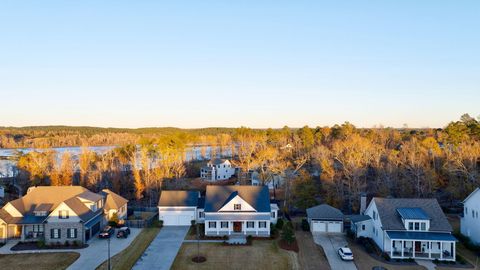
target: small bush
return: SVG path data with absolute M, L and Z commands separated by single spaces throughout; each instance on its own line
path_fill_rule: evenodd
M 309 231 L 310 229 L 310 225 L 307 219 L 302 219 L 302 221 L 301 226 L 303 231 Z
M 113 213 L 109 220 L 108 224 L 113 227 L 117 227 L 117 225 L 119 222 L 118 214 L 117 213 Z
M 80 242 L 78 241 L 73 241 L 72 245 L 75 247 L 76 247 L 80 246 Z
M 45 247 L 45 241 L 41 240 L 37 242 L 37 246 L 38 248 L 42 248 Z
M 276 227 L 278 230 L 282 230 L 284 224 L 284 220 L 280 218 L 280 219 L 277 220 Z
M 382 256 L 386 261 L 390 261 L 390 255 L 389 257 L 388 253 L 384 252 L 383 254 L 382 252 Z
M 71 245 L 70 244 L 68 240 L 65 242 L 65 246 L 67 247 Z

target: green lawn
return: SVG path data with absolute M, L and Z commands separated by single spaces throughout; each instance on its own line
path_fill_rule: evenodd
M 140 233 L 130 245 L 130 246 L 118 254 L 111 258 L 112 269 L 117 270 L 130 270 L 143 253 L 160 231 L 160 228 L 156 227 L 151 228 L 147 228 L 143 229 Z M 97 268 L 97 270 L 108 270 L 108 265 L 106 260 L 104 263 Z
M 79 258 L 79 253 L 72 252 L 64 253 L 36 253 L 18 254 L 0 255 L 0 269 L 17 270 L 61 270 L 65 269 Z

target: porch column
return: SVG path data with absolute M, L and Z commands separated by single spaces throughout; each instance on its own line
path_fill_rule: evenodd
M 416 241 L 412 241 L 412 258 L 415 258 L 416 249 L 415 246 L 416 248 L 415 242 L 416 244 Z
M 233 226 L 233 222 L 228 222 L 228 235 L 231 235 L 231 229 Z
M 404 255 L 404 250 L 405 240 L 402 240 L 401 243 L 401 256 L 403 259 Z
M 429 254 L 429 259 L 431 259 L 431 254 L 432 246 L 432 242 L 430 241 L 428 242 Z
M 393 248 L 395 239 L 394 241 L 392 238 L 391 243 L 390 258 L 394 257 L 393 256 Z
M 443 260 L 443 242 L 440 242 L 440 260 Z
M 259 223 L 260 222 L 254 222 L 254 224 L 256 231 L 256 235 L 258 235 Z
M 214 222 L 216 222 L 216 226 L 215 226 L 217 234 L 218 236 L 219 234 L 219 228 L 220 230 L 219 225 L 221 224 L 221 220 L 220 222 L 216 221 Z
M 452 253 L 453 257 L 453 261 L 456 261 L 456 244 L 455 242 L 451 242 L 452 247 L 453 247 L 452 251 L 453 251 Z
M 25 239 L 25 226 L 27 225 L 21 225 L 21 241 L 24 241 Z
M 242 229 L 245 236 L 246 234 L 246 228 L 247 230 L 246 225 L 246 221 L 242 221 Z

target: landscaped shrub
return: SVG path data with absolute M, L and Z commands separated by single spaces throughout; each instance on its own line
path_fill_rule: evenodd
M 70 245 L 69 241 L 66 241 L 65 244 L 66 247 L 70 246 Z
M 351 230 L 347 230 L 347 234 L 346 232 L 348 238 L 350 239 L 354 239 L 355 237 L 355 233 Z
M 277 233 L 277 229 L 275 225 L 271 223 L 270 224 L 270 237 L 275 237 Z
M 384 252 L 383 254 L 382 252 L 382 256 L 386 261 L 390 261 L 390 257 L 388 253 Z
M 280 218 L 277 220 L 276 227 L 277 229 L 282 230 L 284 224 L 284 220 Z
M 108 224 L 113 227 L 117 227 L 118 222 L 119 224 L 119 219 L 117 213 L 113 213 L 109 220 Z
M 292 244 L 295 240 L 295 237 L 292 224 L 289 222 L 288 222 L 283 226 L 282 235 L 282 240 L 286 241 L 288 244 Z
M 38 248 L 42 248 L 45 247 L 45 241 L 43 240 L 41 240 L 37 242 L 37 246 Z
M 302 219 L 302 221 L 301 226 L 303 231 L 308 231 L 310 230 L 310 226 L 308 220 L 306 219 Z

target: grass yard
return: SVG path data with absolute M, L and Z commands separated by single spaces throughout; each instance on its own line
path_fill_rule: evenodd
M 200 243 L 200 254 L 208 259 L 206 262 L 198 264 L 190 261 L 197 253 L 197 243 L 184 243 L 181 248 L 176 258 L 172 267 L 173 270 L 205 269 L 205 270 L 228 269 L 239 269 L 243 270 L 254 269 L 259 269 L 266 270 L 271 269 L 280 270 L 299 269 L 298 260 L 296 253 L 283 250 L 279 248 L 275 240 L 254 240 L 252 246 L 225 246 L 219 243 Z
M 117 270 L 130 270 L 143 253 L 160 231 L 160 228 L 156 227 L 151 228 L 147 228 L 143 229 L 133 242 L 124 250 L 115 256 L 111 258 L 112 269 Z M 97 266 L 97 270 L 108 270 L 108 264 L 106 260 L 105 262 L 98 267 Z
M 0 269 L 17 270 L 27 270 L 31 269 L 40 270 L 61 270 L 65 269 L 80 257 L 79 253 L 69 252 L 67 253 L 38 253 L 18 254 L 0 255 Z
M 300 250 L 298 256 L 301 269 L 310 270 L 315 270 L 320 269 L 325 270 L 329 270 L 331 269 L 324 252 L 322 248 L 318 245 L 314 243 L 312 235 L 310 232 L 296 231 L 295 233 L 298 245 Z
M 427 270 L 423 266 L 415 265 L 407 265 L 403 266 L 397 265 L 392 265 L 388 264 L 378 261 L 365 252 L 364 249 L 353 241 L 349 241 L 348 245 L 351 249 L 354 255 L 354 261 L 358 269 L 371 269 L 375 266 L 381 266 L 386 268 L 389 270 Z

